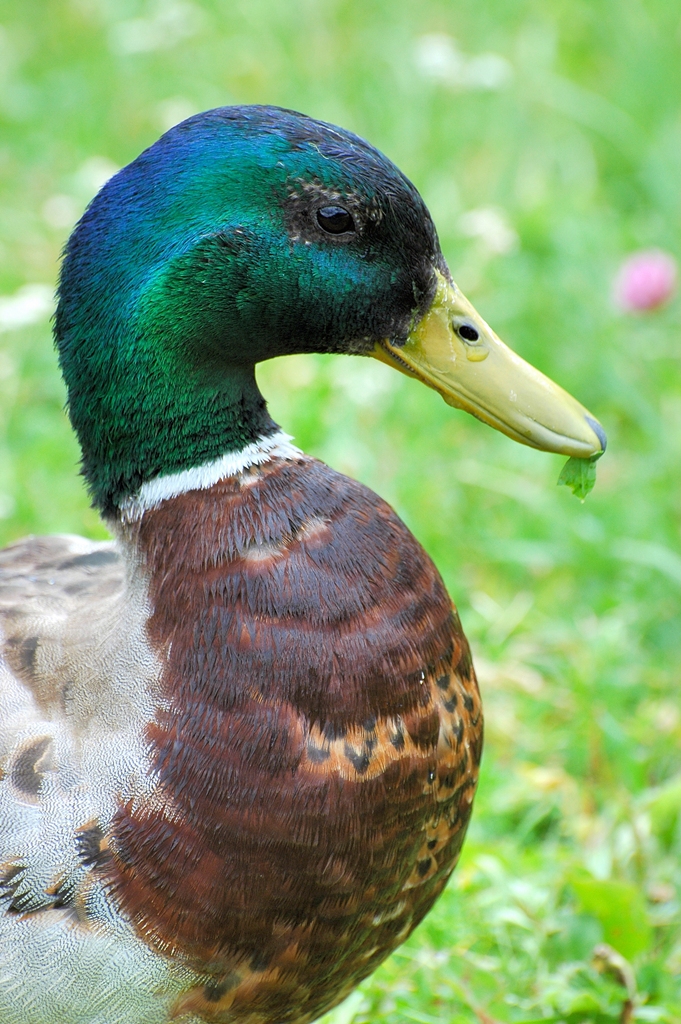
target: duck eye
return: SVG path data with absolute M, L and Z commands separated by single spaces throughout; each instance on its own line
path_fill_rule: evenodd
M 471 324 L 464 323 L 459 326 L 458 333 L 463 340 L 471 342 L 477 341 L 479 337 L 479 332 Z
M 354 222 L 350 213 L 344 208 L 337 206 L 326 206 L 321 208 L 317 212 L 317 221 L 320 227 L 325 231 L 332 234 L 339 234 L 351 232 L 355 230 Z

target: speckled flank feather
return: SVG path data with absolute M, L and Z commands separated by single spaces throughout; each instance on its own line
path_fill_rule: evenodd
M 169 499 L 137 522 L 119 525 L 119 547 L 67 538 L 25 541 L 0 554 L 0 605 L 4 635 L 0 690 L 0 1022 L 10 1024 L 158 1024 L 171 1019 L 218 1024 L 305 1024 L 339 1001 L 410 933 L 440 893 L 459 856 L 477 778 L 483 720 L 467 644 L 433 563 L 387 505 L 364 487 L 303 456 L 249 469 L 210 488 Z
M 0 552 L 0 1022 L 9 1024 L 161 1024 L 168 1019 L 168 1005 L 187 983 L 187 975 L 149 950 L 111 904 L 99 873 L 108 858 L 108 827 L 120 800 L 149 792 L 152 783 L 143 729 L 158 704 L 160 667 L 145 638 L 146 588 L 141 578 L 128 571 L 115 545 L 66 536 L 23 540 Z

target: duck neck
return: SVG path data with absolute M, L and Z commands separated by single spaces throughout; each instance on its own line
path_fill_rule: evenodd
M 257 386 L 253 367 L 233 368 L 216 383 L 193 381 L 189 388 L 182 379 L 153 380 L 147 386 L 138 378 L 131 387 L 122 386 L 99 401 L 98 415 L 94 417 L 71 397 L 70 412 L 83 447 L 83 469 L 95 503 L 106 516 L 116 515 L 148 485 L 163 478 L 190 473 L 225 457 L 250 450 L 277 434 L 277 426 L 268 414 L 266 403 Z

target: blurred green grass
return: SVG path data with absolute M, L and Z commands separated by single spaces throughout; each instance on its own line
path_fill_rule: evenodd
M 665 0 L 517 1 L 417 0 L 168 0 L 0 0 L 0 296 L 11 296 L 28 283 L 53 286 L 60 249 L 83 206 L 109 172 L 131 159 L 176 120 L 203 108 L 233 102 L 268 102 L 289 106 L 354 129 L 380 147 L 415 181 L 432 209 L 454 277 L 505 340 L 583 401 L 603 422 L 611 440 L 594 491 L 583 506 L 555 483 L 562 461 L 518 446 L 443 404 L 438 396 L 378 364 L 311 356 L 272 361 L 258 373 L 274 415 L 305 449 L 366 482 L 391 502 L 436 560 L 462 616 L 479 668 L 488 725 L 482 781 L 465 854 L 446 895 L 408 943 L 328 1019 L 338 1024 L 564 1021 L 573 1024 L 626 1020 L 626 989 L 592 952 L 605 941 L 632 962 L 635 973 L 634 1020 L 670 1022 L 681 1020 L 681 933 L 679 903 L 681 832 L 680 594 L 681 586 L 681 302 L 644 317 L 623 317 L 611 305 L 611 281 L 621 257 L 636 247 L 657 245 L 680 256 L 681 13 Z M 104 536 L 77 476 L 78 451 L 63 411 L 64 394 L 51 345 L 44 292 L 32 323 L 10 329 L 11 306 L 0 304 L 0 542 L 31 532 L 69 531 Z

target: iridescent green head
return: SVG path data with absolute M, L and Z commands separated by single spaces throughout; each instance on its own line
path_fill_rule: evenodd
M 300 352 L 370 352 L 381 338 L 401 343 L 436 291 L 435 269 L 447 273 L 430 216 L 416 189 L 390 161 L 353 134 L 289 111 L 267 107 L 237 107 L 208 111 L 175 127 L 108 182 L 89 207 L 68 243 L 61 275 L 56 336 L 72 421 L 83 449 L 83 469 L 95 502 L 106 513 L 151 477 L 194 466 L 247 444 L 275 429 L 255 383 L 254 364 L 277 355 Z
M 432 386 L 448 400 L 524 443 L 585 458 L 604 449 L 603 431 L 580 405 L 507 350 L 452 283 L 430 215 L 414 186 L 387 158 L 354 134 L 290 111 L 271 107 L 233 107 L 204 112 L 175 127 L 108 182 L 87 209 L 67 245 L 61 276 L 55 333 L 71 417 L 83 450 L 83 470 L 95 504 L 108 515 L 150 479 L 203 465 L 275 431 L 255 382 L 254 364 L 277 355 L 314 351 L 374 355 Z

